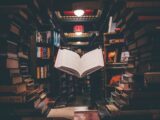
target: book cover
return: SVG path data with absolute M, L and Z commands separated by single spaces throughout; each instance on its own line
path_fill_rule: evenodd
M 76 76 L 80 78 L 81 77 L 83 77 L 96 71 L 102 68 L 103 66 L 104 68 L 104 61 L 103 56 L 102 49 L 96 49 L 89 52 L 80 57 L 78 54 L 72 51 L 65 49 L 59 49 L 56 60 L 55 65 L 54 64 L 55 68 L 56 68 L 69 74 Z

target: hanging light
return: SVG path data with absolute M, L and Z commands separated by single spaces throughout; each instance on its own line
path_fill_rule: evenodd
M 79 17 L 80 17 L 84 15 L 84 10 L 80 9 L 76 9 L 78 10 L 74 10 L 74 14 Z
M 83 35 L 82 34 L 84 31 L 84 26 L 82 25 L 75 25 L 73 28 L 74 31 L 77 36 Z

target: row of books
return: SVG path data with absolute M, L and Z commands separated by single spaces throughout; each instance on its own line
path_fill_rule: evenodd
M 109 100 L 107 105 L 106 106 L 107 109 L 111 114 L 116 112 L 120 112 L 120 110 L 124 110 L 124 108 L 127 108 L 129 104 L 127 100 L 128 100 L 130 99 L 129 95 L 129 93 L 130 95 L 133 90 L 133 83 L 134 85 L 133 75 L 131 74 L 122 74 L 120 79 L 117 82 L 116 80 L 117 84 L 113 84 L 115 85 L 115 91 L 111 92 L 111 98 Z
M 47 31 L 45 32 L 37 32 L 36 37 L 36 42 L 39 43 L 51 43 L 52 41 L 51 42 L 52 38 L 52 32 L 51 31 Z
M 23 78 L 21 74 L 21 73 L 26 74 L 27 71 L 27 75 L 29 71 L 23 70 L 21 72 L 20 65 L 21 67 L 20 62 L 18 51 L 18 46 L 19 46 L 17 42 L 13 42 L 8 40 L 2 40 L 0 49 L 2 50 L 0 54 L 1 61 L 0 62 L 1 67 L 0 72 L 1 70 L 0 77 L 0 94 L 1 92 L 0 99 L 0 103 L 25 103 L 26 101 L 26 97 L 25 93 L 27 90 L 26 84 L 23 82 Z
M 37 66 L 37 79 L 45 79 L 49 77 L 49 66 L 47 65 L 43 66 Z
M 4 19 L 0 21 L 0 27 L 1 25 L 0 32 L 1 36 L 0 47 L 0 107 L 1 105 L 0 110 L 2 118 L 7 119 L 15 118 L 18 119 L 34 119 L 30 117 L 37 115 L 38 111 L 37 107 L 35 105 L 35 101 L 39 99 L 41 100 L 38 104 L 38 108 L 39 108 L 44 105 L 43 99 L 44 101 L 47 97 L 47 94 L 41 86 L 34 81 L 30 75 L 30 67 L 29 63 L 31 63 L 29 55 L 30 49 L 30 47 L 34 47 L 35 46 L 30 46 L 30 43 L 32 38 L 31 34 L 30 29 L 32 29 L 28 24 L 28 19 L 29 15 L 26 8 L 26 11 L 19 9 L 15 7 L 16 12 L 5 12 L 1 18 Z M 48 102 L 46 103 L 45 104 L 45 110 L 44 107 L 41 113 L 45 111 L 48 106 Z M 4 9 L 8 9 L 8 8 L 4 6 Z M 40 117 L 41 114 L 38 114 L 38 117 Z M 9 24 L 5 24 L 3 23 L 8 23 L 9 22 Z M 11 25 L 10 23 L 11 21 L 12 23 Z M 8 10 L 11 11 L 11 9 Z
M 159 90 L 158 85 L 155 85 L 160 83 L 156 80 L 160 78 L 160 73 L 158 72 L 149 72 L 144 74 L 145 78 L 146 79 L 147 79 L 146 83 L 142 83 L 142 85 L 139 85 L 139 77 L 138 80 L 136 76 L 135 78 L 135 75 L 133 80 L 133 76 L 129 75 L 126 74 L 122 75 L 122 79 L 119 82 L 118 86 L 115 87 L 115 91 L 111 93 L 111 100 L 110 104 L 115 107 L 117 111 L 116 112 L 120 110 L 129 110 L 148 109 L 159 108 L 159 99 L 160 101 L 159 92 L 156 90 Z M 113 109 L 113 111 L 108 108 L 110 111 L 111 112 L 115 112 Z M 155 87 L 156 86 L 158 87 Z
M 23 42 L 23 44 L 18 44 L 22 41 L 19 38 L 21 32 L 21 28 L 13 19 L 11 22 L 10 18 L 4 18 L 4 20 L 0 23 L 4 29 L 1 29 L 1 31 L 2 37 L 3 35 L 4 33 L 6 37 L 3 37 L 1 38 L 0 47 L 0 103 L 7 103 L 5 104 L 12 103 L 24 103 L 26 102 L 26 98 L 27 86 L 25 82 L 24 81 L 25 77 L 24 79 L 23 75 L 29 74 L 28 59 L 29 54 L 28 47 L 23 47 L 25 46 Z M 24 59 L 25 59 L 25 61 L 21 60 Z
M 50 59 L 51 55 L 51 48 L 47 47 L 37 47 L 37 58 L 46 59 Z
M 60 33 L 59 33 L 55 31 L 53 31 L 54 44 L 55 46 L 59 47 L 60 45 L 61 36 Z
M 29 78 L 22 80 L 21 78 L 21 82 L 19 78 L 19 82 L 14 83 L 12 84 L 4 85 L 0 85 L 0 104 L 7 104 L 12 103 L 13 106 L 15 103 L 15 108 L 17 104 L 28 104 L 29 102 L 30 106 L 32 102 L 33 104 L 33 108 L 31 109 L 34 109 L 34 107 L 37 109 L 36 103 L 34 101 L 40 100 L 39 103 L 40 104 L 42 100 L 44 100 L 47 96 L 47 95 L 44 91 L 43 87 L 38 87 L 40 86 L 35 85 L 34 80 L 30 78 Z M 47 109 L 43 110 L 43 113 L 45 110 Z M 9 108 L 12 109 L 14 108 Z M 21 108 L 24 109 L 26 108 Z
M 124 37 L 127 42 L 128 50 L 129 50 L 131 54 L 135 59 L 133 62 L 136 66 L 138 71 L 142 73 L 149 71 L 159 71 L 160 67 L 155 67 L 160 65 L 157 61 L 159 60 L 159 58 L 156 54 L 159 49 L 158 45 L 159 43 L 158 39 L 160 37 L 158 28 L 159 24 L 159 20 L 160 16 L 158 12 L 159 11 L 160 1 L 145 1 L 141 0 L 137 1 L 135 0 L 131 1 L 127 0 L 126 2 L 116 1 L 114 1 L 114 6 L 119 6 L 119 3 L 121 3 L 121 7 L 118 7 L 118 12 L 113 13 L 113 21 L 117 23 L 117 27 L 124 33 Z M 151 63 L 155 62 L 154 63 L 154 64 Z

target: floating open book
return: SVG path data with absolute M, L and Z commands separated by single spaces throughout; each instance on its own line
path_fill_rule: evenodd
M 57 68 L 69 74 L 79 77 L 79 78 L 92 73 L 96 71 L 104 66 L 104 63 L 102 51 L 101 49 L 96 49 L 89 52 L 85 54 L 81 57 L 76 53 L 72 51 L 64 49 L 59 49 L 56 60 L 55 64 L 55 68 Z

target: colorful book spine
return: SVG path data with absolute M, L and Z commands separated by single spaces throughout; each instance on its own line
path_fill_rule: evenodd
M 37 79 L 40 79 L 41 75 L 40 77 L 40 67 L 37 67 Z
M 37 47 L 37 58 L 46 59 L 50 59 L 51 53 L 51 48 L 47 47 Z
M 52 56 L 49 55 L 51 55 L 51 51 L 50 48 L 47 48 L 47 57 L 48 59 Z
M 37 69 L 37 79 L 45 79 L 50 76 L 49 75 L 48 73 L 49 71 L 49 66 L 47 65 L 45 66 L 38 66 Z

